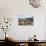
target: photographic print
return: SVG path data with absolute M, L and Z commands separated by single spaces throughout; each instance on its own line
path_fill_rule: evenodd
M 18 20 L 18 24 L 21 25 L 33 25 L 33 17 L 31 16 L 27 16 L 29 17 L 25 16 L 27 17 L 22 16 L 24 17 L 19 17 Z

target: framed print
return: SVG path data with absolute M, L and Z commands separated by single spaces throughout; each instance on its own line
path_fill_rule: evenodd
M 33 25 L 33 16 L 21 16 L 23 17 L 19 17 L 18 20 L 18 25 Z

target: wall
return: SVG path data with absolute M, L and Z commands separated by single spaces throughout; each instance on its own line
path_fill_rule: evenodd
M 17 16 L 16 19 L 14 18 L 14 21 L 13 21 L 14 23 L 13 23 L 12 29 L 11 30 L 12 30 L 12 32 L 10 31 L 12 34 L 14 36 L 15 35 L 15 37 L 20 40 L 24 40 L 24 39 L 26 40 L 29 39 L 29 37 L 32 37 L 35 34 L 37 35 L 37 37 L 40 40 L 44 39 L 44 16 L 34 16 L 34 25 L 33 26 L 19 26 L 17 22 Z M 14 22 L 15 21 L 15 22 Z M 14 31 L 14 32 L 13 32 Z
M 14 37 L 18 40 L 19 39 L 19 40 L 27 40 L 29 37 L 31 37 L 35 34 L 37 35 L 37 37 L 39 40 L 42 40 L 46 38 L 44 37 L 44 23 L 45 22 L 44 19 L 45 18 L 44 15 L 46 15 L 46 9 L 45 8 L 33 8 L 30 5 L 28 0 L 0 0 L 0 15 L 1 17 L 6 16 L 7 17 L 8 16 L 8 17 L 13 17 L 12 27 L 11 27 L 10 31 L 7 31 Z M 34 25 L 33 26 L 18 26 L 18 21 L 17 20 L 18 19 L 18 15 L 30 15 L 34 17 Z M 2 36 L 0 36 L 0 39 L 2 39 Z M 0 33 L 2 35 L 2 34 Z M 1 32 L 2 32 L 2 31 Z
M 45 20 L 44 18 L 45 23 L 44 26 L 45 26 L 44 31 L 45 29 L 44 34 L 44 38 L 46 41 L 46 14 L 45 16 Z

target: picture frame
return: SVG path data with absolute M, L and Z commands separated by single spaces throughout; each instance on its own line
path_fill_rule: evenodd
M 20 16 L 22 17 L 18 17 L 18 25 L 33 25 L 33 16 Z

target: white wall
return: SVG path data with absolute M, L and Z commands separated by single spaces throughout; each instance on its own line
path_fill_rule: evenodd
M 14 36 L 12 37 L 16 37 L 16 39 L 22 40 L 26 40 L 30 37 L 28 36 L 32 37 L 35 33 L 36 34 L 38 39 L 41 40 L 45 39 L 44 36 L 44 17 L 45 19 L 44 15 L 46 15 L 46 9 L 44 8 L 32 8 L 30 5 L 28 0 L 0 0 L 0 16 L 7 16 L 5 17 L 9 16 L 7 17 L 13 17 L 13 20 L 11 30 L 8 32 L 12 35 Z M 19 15 L 30 15 L 34 17 L 34 25 L 32 26 L 18 26 L 18 22 L 17 24 L 18 20 L 17 22 L 18 16 Z M 1 38 L 0 39 L 2 39 L 2 35 Z
M 17 39 L 22 40 L 26 40 L 30 37 L 31 37 L 35 34 L 36 34 L 38 39 L 41 40 L 45 39 L 44 38 L 44 16 L 34 16 L 34 25 L 32 26 L 19 26 L 17 22 L 17 17 L 14 18 L 13 25 L 11 31 L 12 29 L 12 32 L 10 31 L 12 35 L 16 37 Z M 15 20 L 15 18 L 16 18 L 16 19 Z M 14 21 L 15 21 L 15 22 L 14 23 Z
M 45 23 L 44 26 L 45 26 L 44 31 L 44 39 L 46 39 L 46 14 L 45 16 L 45 20 L 44 18 Z

